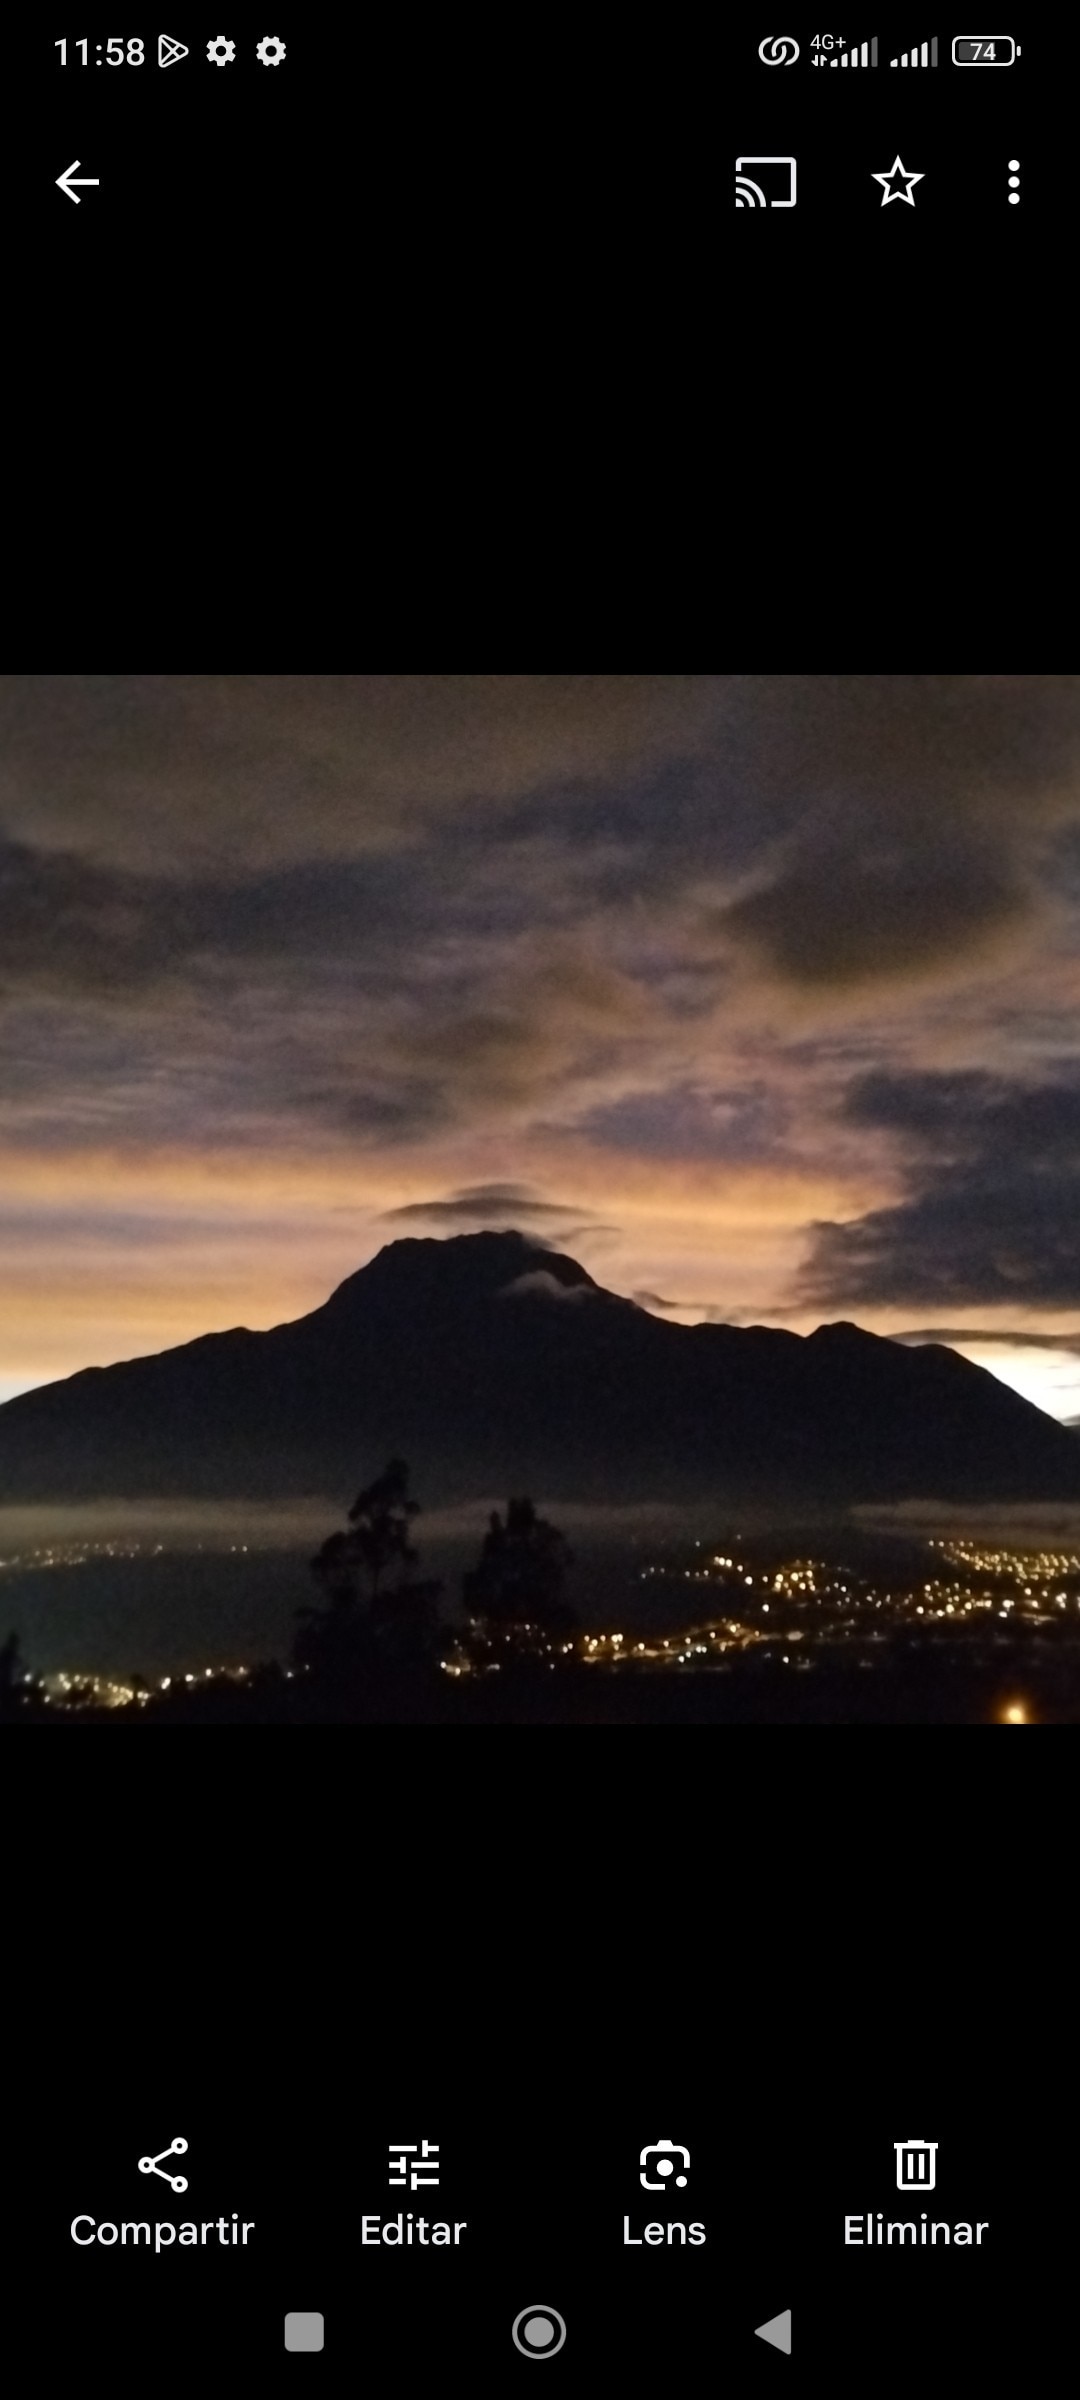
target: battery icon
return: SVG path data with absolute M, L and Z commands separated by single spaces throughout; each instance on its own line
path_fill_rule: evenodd
M 1021 53 L 1013 37 L 954 37 L 952 44 L 952 63 L 959 66 L 1011 65 Z

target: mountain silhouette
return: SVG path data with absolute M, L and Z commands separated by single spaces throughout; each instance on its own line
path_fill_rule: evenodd
M 973 1500 L 1080 1499 L 1080 1440 L 985 1371 L 938 1344 L 910 1348 L 840 1322 L 805 1337 L 775 1329 L 671 1324 L 598 1286 L 579 1264 L 515 1232 L 483 1232 L 454 1238 L 394 1241 L 309 1315 L 271 1330 L 213 1333 L 157 1356 L 78 1373 L 0 1406 L 0 1503 L 92 1497 L 345 1495 L 382 1458 L 404 1456 L 427 1505 L 523 1490 L 555 1500 L 845 1503 L 910 1497 Z

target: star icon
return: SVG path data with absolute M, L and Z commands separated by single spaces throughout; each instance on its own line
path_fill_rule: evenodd
M 873 178 L 883 186 L 883 206 L 895 199 L 902 199 L 914 207 L 913 185 L 923 179 L 923 174 L 909 171 L 904 168 L 898 153 L 893 168 L 886 173 L 874 173 Z

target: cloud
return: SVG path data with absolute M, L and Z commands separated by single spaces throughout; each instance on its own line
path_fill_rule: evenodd
M 741 1312 L 722 1305 L 695 1300 L 673 1300 L 647 1290 L 635 1290 L 631 1296 L 637 1304 L 648 1311 L 689 1317 L 695 1321 L 733 1326 L 743 1323 Z
M 724 678 L 701 676 L 265 676 L 36 676 L 0 679 L 0 816 L 17 838 L 119 865 L 203 872 L 229 863 L 349 856 L 407 845 L 452 810 L 505 808 L 523 796 L 573 780 L 608 781 L 657 758 L 691 756 L 707 745 L 724 702 Z
M 580 1120 L 578 1129 L 608 1149 L 646 1156 L 714 1161 L 775 1157 L 781 1151 L 792 1113 L 784 1094 L 759 1075 L 751 1081 L 726 1075 L 720 1088 L 711 1090 L 679 1083 L 656 1090 L 634 1091 L 594 1108 Z
M 795 843 L 774 878 L 724 912 L 721 926 L 750 947 L 782 978 L 799 985 L 840 988 L 869 983 L 915 980 L 988 950 L 1019 929 L 1033 908 L 1033 895 L 1015 858 L 949 830 L 927 828 L 903 840 L 890 830 L 808 832 Z
M 850 1511 L 855 1524 L 913 1538 L 976 1539 L 981 1545 L 1028 1552 L 1049 1551 L 1080 1553 L 1080 1511 L 1073 1507 L 1042 1503 L 994 1504 L 981 1501 L 976 1514 L 967 1505 L 912 1500 L 888 1505 L 857 1505 Z
M 75 1143 L 104 1112 L 116 1138 L 156 1138 L 160 1117 L 214 1140 L 229 1118 L 238 1139 L 408 1145 L 487 1125 L 574 1127 L 589 1146 L 642 1159 L 775 1159 L 795 1108 L 775 1069 L 747 1072 L 736 1046 L 765 985 L 804 993 L 944 977 L 1039 921 L 1046 848 L 1075 804 L 1076 679 L 947 677 L 74 677 L 0 678 L 7 751 L 0 777 L 0 1036 L 6 1090 L 39 1121 L 50 1106 Z
M 781 982 L 811 990 L 921 981 L 986 954 L 1022 932 L 1039 910 L 1038 879 L 1049 838 L 1080 810 L 1080 679 L 1065 677 L 868 676 L 763 678 L 765 707 L 750 715 L 758 734 L 755 787 L 768 793 L 758 854 L 750 861 L 744 890 L 713 914 L 712 924 Z
M 235 983 L 263 971 L 325 976 L 348 968 L 351 984 L 383 989 L 404 944 L 434 937 L 447 907 L 445 896 L 394 857 L 314 863 L 177 881 L 159 861 L 157 870 L 87 861 L 76 848 L 60 851 L 11 840 L 0 831 L 0 906 L 4 933 L 0 989 L 103 993 L 165 984 L 178 975 L 226 971 Z M 468 931 L 471 913 L 468 888 L 458 881 L 455 923 Z M 475 907 L 491 931 L 492 909 L 477 896 Z
M 986 1305 L 1080 1307 L 1080 1076 L 1075 1071 L 1041 1083 L 1027 1083 L 979 1072 L 906 1075 L 882 1072 L 858 1080 L 842 1111 L 849 1123 L 889 1132 L 902 1146 L 906 1194 L 896 1205 L 872 1211 L 851 1223 L 819 1222 L 801 1280 L 802 1296 L 817 1305 Z
M 578 1303 L 587 1298 L 601 1296 L 596 1285 L 589 1281 L 566 1283 L 547 1270 L 537 1269 L 521 1275 L 502 1288 L 501 1297 L 534 1296 L 560 1302 Z
M 580 1206 L 548 1201 L 527 1185 L 509 1183 L 467 1187 L 445 1197 L 412 1202 L 381 1213 L 382 1223 L 409 1223 L 417 1220 L 453 1228 L 514 1228 L 583 1218 Z
M 617 881 L 644 856 L 688 886 L 716 869 L 797 837 L 796 876 L 808 843 L 894 839 L 929 860 L 951 832 L 1003 840 L 1011 857 L 1032 832 L 1076 812 L 1080 685 L 1078 677 L 670 675 L 574 676 L 39 676 L 0 677 L 0 820 L 16 840 L 127 870 L 190 875 L 407 853 L 451 824 L 456 838 L 498 840 L 506 822 L 598 846 Z
M 0 914 L 3 926 L 3 949 L 0 958 L 0 997 L 13 990 L 118 992 L 161 979 L 161 948 L 148 914 L 145 889 L 137 879 L 87 867 L 83 860 L 64 854 L 44 855 L 23 843 L 7 840 L 0 828 Z
M 534 928 L 519 922 L 528 894 L 519 886 L 511 909 L 439 852 L 422 873 L 395 860 L 298 867 L 216 883 L 130 873 L 11 843 L 0 845 L 0 1095 L 28 1107 L 38 1128 L 50 1107 L 75 1144 L 106 1093 L 111 1130 L 128 1121 L 143 1139 L 157 1133 L 158 1110 L 216 1137 L 226 1115 L 236 1139 L 264 1138 L 271 1116 L 287 1142 L 309 1128 L 347 1143 L 407 1143 L 464 1124 L 514 1117 L 603 1079 L 613 1058 L 647 1029 L 652 1006 L 630 976 L 593 954 L 572 930 L 548 930 L 543 897 Z
M 606 1280 L 669 1317 L 733 1323 L 778 1317 L 808 1220 L 821 1220 L 808 1265 L 835 1314 L 867 1313 L 880 1289 L 898 1322 L 942 1324 L 984 1307 L 1010 1325 L 1074 1288 L 1067 1111 L 1076 1015 L 1074 912 L 1080 911 L 1079 678 L 713 675 L 701 677 L 0 677 L 0 1133 L 31 1212 L 62 1184 L 76 1216 L 102 1162 L 114 1206 L 165 1293 L 170 1245 L 190 1332 L 190 1255 L 176 1223 L 188 1174 L 244 1184 L 225 1211 L 273 1229 L 236 1305 L 238 1242 L 209 1277 L 206 1323 L 272 1320 L 294 1296 L 298 1235 L 274 1216 L 281 1187 L 363 1202 L 362 1243 L 388 1209 L 400 1230 L 512 1226 L 607 1267 Z M 49 1361 L 154 1345 L 142 1296 L 135 1337 L 115 1280 L 100 1290 L 92 1347 L 72 1324 L 71 1252 L 89 1289 L 98 1270 L 61 1227 L 12 1239 L 4 1306 L 51 1278 Z M 948 1062 L 996 1068 L 979 1086 L 942 1077 Z M 730 1303 L 668 1301 L 671 1283 Z M 163 1239 L 138 1225 L 160 1205 Z M 862 1105 L 840 1109 L 854 1078 Z
M 998 1346 L 1009 1349 L 1022 1347 L 1080 1355 L 1080 1328 L 1074 1333 L 1039 1333 L 1026 1330 L 980 1329 L 953 1326 L 920 1328 L 890 1332 L 889 1339 L 914 1345 L 934 1343 L 948 1345 L 964 1343 L 971 1345 Z

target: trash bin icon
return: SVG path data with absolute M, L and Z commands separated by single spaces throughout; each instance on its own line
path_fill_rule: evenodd
M 932 2191 L 935 2185 L 937 2144 L 911 2140 L 894 2144 L 897 2162 L 897 2188 L 902 2191 L 911 2190 Z

